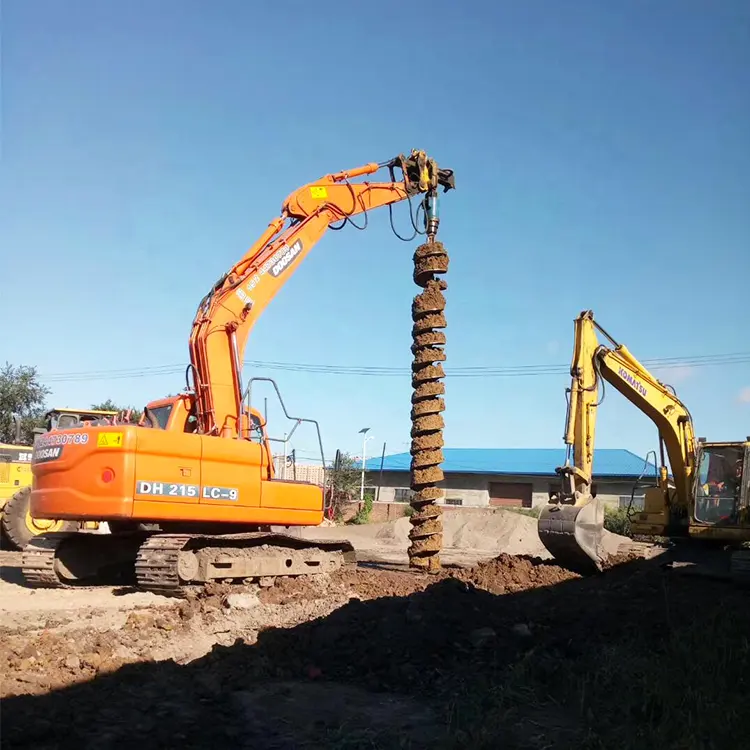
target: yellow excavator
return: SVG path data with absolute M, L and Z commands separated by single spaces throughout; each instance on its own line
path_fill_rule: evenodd
M 696 438 L 691 414 L 671 387 L 659 381 L 624 346 L 616 341 L 596 322 L 592 311 L 584 311 L 575 320 L 574 346 L 565 433 L 566 463 L 556 469 L 561 478 L 560 489 L 552 493 L 539 518 L 538 529 L 541 541 L 553 557 L 562 565 L 583 572 L 601 571 L 607 558 L 603 548 L 604 508 L 593 483 L 593 465 L 596 419 L 602 381 L 612 386 L 655 423 L 658 429 L 660 465 L 656 485 L 645 489 L 642 509 L 628 511 L 633 535 L 665 537 L 675 541 L 684 539 L 714 542 L 731 553 L 730 574 L 743 577 L 750 564 L 750 553 L 739 548 L 750 540 L 750 436 L 743 442 L 708 442 L 703 438 Z M 612 347 L 599 344 L 597 331 L 608 340 Z M 668 458 L 671 476 L 666 464 Z

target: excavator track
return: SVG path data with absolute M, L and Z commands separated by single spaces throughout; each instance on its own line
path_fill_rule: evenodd
M 139 548 L 135 562 L 136 579 L 138 587 L 160 594 L 174 594 L 179 592 L 181 588 L 179 574 L 179 561 L 180 553 L 187 545 L 191 537 L 187 535 L 157 535 L 147 540 Z
M 411 489 L 415 491 L 411 504 L 415 512 L 411 516 L 410 544 L 408 551 L 410 567 L 437 573 L 441 566 L 439 553 L 442 547 L 442 508 L 435 503 L 443 496 L 443 492 L 437 485 L 445 478 L 440 465 L 444 459 L 442 450 L 444 443 L 442 436 L 445 386 L 442 380 L 445 375 L 441 362 L 445 361 L 446 355 L 443 347 L 446 341 L 445 333 L 437 329 L 446 328 L 444 291 L 448 284 L 434 275 L 447 273 L 449 262 L 448 254 L 441 243 L 432 239 L 417 248 L 414 254 L 414 282 L 425 290 L 414 298 L 412 305 L 413 339 L 411 434 Z
M 348 541 L 311 540 L 289 535 L 266 532 L 251 532 L 240 534 L 222 535 L 200 534 L 156 534 L 149 537 L 139 548 L 135 563 L 135 574 L 138 588 L 162 595 L 181 596 L 192 588 L 214 581 L 229 583 L 248 583 L 281 577 L 328 573 L 346 565 L 357 563 L 353 546 Z
M 102 535 L 75 531 L 71 532 L 48 532 L 34 537 L 24 548 L 22 558 L 22 574 L 29 585 L 40 588 L 93 588 L 104 585 L 124 585 L 134 583 L 132 560 L 145 534 L 120 534 Z
M 74 587 L 60 579 L 55 569 L 55 558 L 58 545 L 70 534 L 59 534 L 51 533 L 37 536 L 30 541 L 23 550 L 22 559 L 22 572 L 27 583 L 34 587 L 43 588 L 70 588 Z
M 93 588 L 97 586 L 132 584 L 143 590 L 163 595 L 178 596 L 212 581 L 248 583 L 263 580 L 271 583 L 275 578 L 331 572 L 347 564 L 356 564 L 356 553 L 348 541 L 311 540 L 285 534 L 262 532 L 220 535 L 210 534 L 167 534 L 148 532 L 102 535 L 73 532 L 40 534 L 25 549 L 23 555 L 23 576 L 30 586 L 48 588 Z

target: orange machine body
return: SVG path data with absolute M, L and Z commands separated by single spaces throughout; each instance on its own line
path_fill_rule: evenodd
M 421 195 L 430 231 L 437 229 L 437 185 L 447 190 L 454 188 L 453 171 L 441 169 L 421 151 L 412 151 L 410 156 L 327 175 L 291 194 L 283 203 L 281 213 L 235 265 L 217 280 L 197 307 L 190 338 L 192 386 L 178 397 L 152 402 L 145 410 L 146 421 L 137 426 L 95 426 L 54 432 L 38 438 L 32 462 L 33 484 L 30 503 L 32 515 L 44 518 L 225 523 L 256 525 L 316 525 L 323 521 L 324 500 L 322 488 L 309 483 L 278 480 L 274 477 L 272 456 L 259 414 L 246 407 L 242 376 L 242 363 L 248 336 L 262 312 L 329 228 L 337 229 L 354 216 Z M 372 174 L 384 166 L 390 170 L 391 181 L 352 183 L 351 179 Z M 393 168 L 401 168 L 404 180 L 396 181 Z
M 31 500 L 31 513 L 36 516 L 69 519 L 201 522 L 256 525 L 317 525 L 323 521 L 323 489 L 315 484 L 274 479 L 272 459 L 260 414 L 251 409 L 253 431 L 248 439 L 229 439 L 190 432 L 190 397 L 181 396 L 150 403 L 148 409 L 163 422 L 160 429 L 133 425 L 59 430 L 38 437 L 33 451 L 34 485 Z

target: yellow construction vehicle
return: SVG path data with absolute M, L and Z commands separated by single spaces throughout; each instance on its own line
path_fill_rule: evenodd
M 732 553 L 732 572 L 739 576 L 747 568 L 750 556 L 736 549 L 750 540 L 750 437 L 744 442 L 708 442 L 703 438 L 696 438 L 691 414 L 671 387 L 659 381 L 623 345 L 616 342 L 594 319 L 593 311 L 584 311 L 576 319 L 565 437 L 567 452 L 565 464 L 556 470 L 562 479 L 559 491 L 553 492 L 539 518 L 538 527 L 541 541 L 556 560 L 565 566 L 583 571 L 601 570 L 607 557 L 602 548 L 604 509 L 592 482 L 596 418 L 602 380 L 611 385 L 654 422 L 659 432 L 660 469 L 656 485 L 645 490 L 642 509 L 628 511 L 633 534 L 718 542 Z M 597 330 L 611 343 L 612 349 L 598 343 Z M 668 458 L 671 475 L 666 464 Z
M 22 444 L 20 417 L 13 415 L 15 431 L 14 443 L 0 443 L 0 525 L 6 546 L 19 551 L 35 536 L 47 532 L 76 530 L 81 526 L 75 522 L 34 518 L 30 512 L 30 497 L 32 480 L 31 463 L 33 447 Z M 56 429 L 65 429 L 87 422 L 100 424 L 113 423 L 120 412 L 114 411 L 55 408 L 45 413 L 45 428 L 38 428 L 33 432 L 40 434 Z M 98 529 L 99 523 L 89 522 L 83 526 L 89 529 Z

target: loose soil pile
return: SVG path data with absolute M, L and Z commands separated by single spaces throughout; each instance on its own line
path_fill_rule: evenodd
M 495 594 L 505 594 L 574 579 L 576 575 L 554 565 L 544 564 L 538 560 L 503 555 L 473 568 L 447 569 L 436 575 L 373 569 L 354 568 L 333 575 L 283 579 L 273 588 L 233 587 L 222 584 L 209 585 L 198 595 L 174 604 L 123 612 L 89 611 L 84 615 L 85 627 L 78 617 L 67 623 L 52 616 L 46 620 L 36 639 L 29 643 L 28 633 L 11 627 L 1 628 L 0 663 L 6 676 L 2 690 L 3 696 L 18 694 L 38 694 L 118 669 L 127 663 L 171 659 L 183 664 L 203 655 L 217 642 L 233 643 L 237 636 L 252 644 L 262 629 L 287 627 L 325 615 L 348 602 L 373 600 L 385 597 L 407 597 L 443 581 L 461 582 L 462 587 L 469 584 Z
M 466 557 L 463 553 L 470 550 L 473 556 L 488 558 L 499 553 L 537 557 L 544 560 L 552 558 L 539 539 L 536 518 L 500 508 L 489 508 L 462 512 L 447 511 L 443 515 L 443 552 L 440 556 L 448 563 L 459 562 Z M 349 539 L 358 551 L 375 559 L 406 560 L 406 550 L 410 543 L 409 536 L 411 525 L 407 516 L 395 521 L 373 524 L 304 529 L 299 533 L 309 538 L 334 539 Z M 604 532 L 604 547 L 608 554 L 616 553 L 618 545 L 630 541 L 624 537 Z

